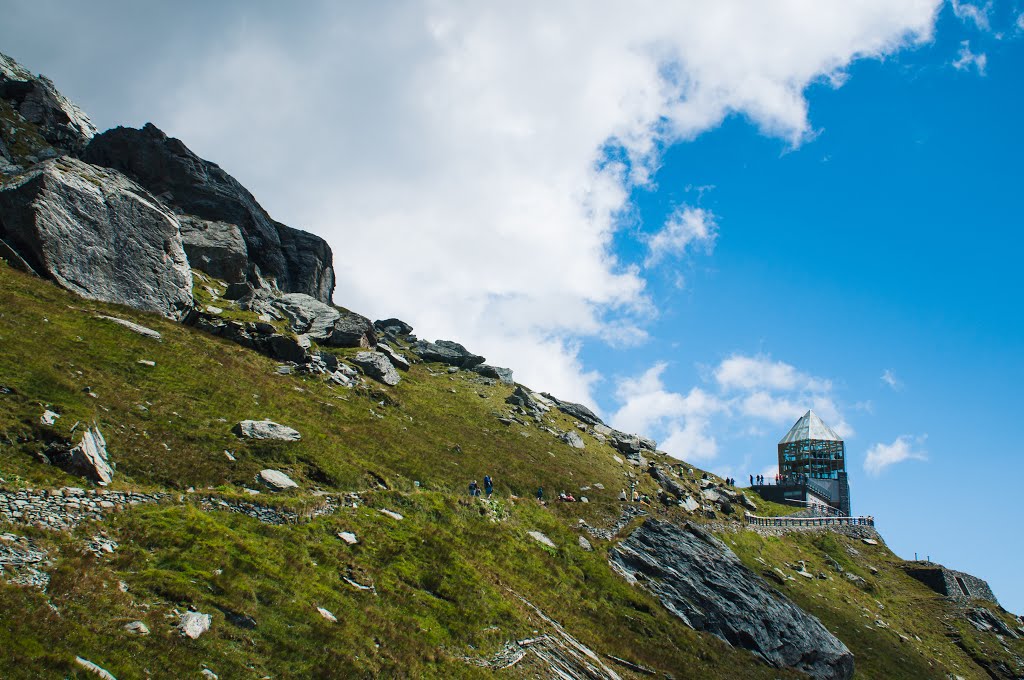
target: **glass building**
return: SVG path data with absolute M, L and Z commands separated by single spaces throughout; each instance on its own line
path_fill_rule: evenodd
M 797 421 L 778 445 L 778 463 L 779 473 L 786 477 L 806 477 L 812 479 L 838 479 L 841 472 L 845 472 L 845 449 L 843 440 L 826 424 L 810 410 Z

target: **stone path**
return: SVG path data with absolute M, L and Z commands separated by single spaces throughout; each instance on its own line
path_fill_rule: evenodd
M 207 511 L 222 510 L 244 514 L 267 524 L 281 525 L 298 523 L 336 512 L 340 506 L 360 502 L 359 495 L 351 493 L 340 496 L 323 495 L 318 505 L 304 512 L 300 512 L 249 501 L 222 498 L 210 495 L 175 494 L 101 490 L 88 490 L 72 487 L 49 490 L 25 489 L 13 491 L 0 491 L 0 521 L 37 526 L 58 531 L 72 530 L 84 522 L 104 519 L 107 514 L 140 504 L 173 501 L 181 503 L 194 499 L 202 509 Z

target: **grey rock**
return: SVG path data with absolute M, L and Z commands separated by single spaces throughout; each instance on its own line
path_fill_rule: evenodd
M 40 424 L 50 426 L 54 425 L 57 419 L 60 418 L 60 414 L 57 413 L 46 408 L 40 418 Z
M 574 448 L 581 449 L 585 448 L 585 444 L 581 437 L 576 432 L 568 431 L 560 435 L 559 439 Z
M 481 364 L 472 368 L 473 371 L 485 377 L 499 380 L 503 383 L 509 385 L 514 385 L 513 373 L 512 369 L 485 364 Z
M 134 621 L 127 624 L 123 627 L 127 632 L 141 636 L 145 636 L 150 634 L 150 630 L 144 622 L 140 621 Z
M 258 421 L 254 420 L 244 420 L 234 426 L 233 431 L 237 436 L 251 439 L 264 440 L 291 441 L 297 441 L 301 439 L 300 433 L 292 428 L 267 420 Z
M 60 93 L 49 78 L 34 75 L 10 57 L 0 54 L 0 98 L 8 101 L 21 115 L 25 120 L 37 126 L 41 135 L 48 143 L 78 154 L 96 133 L 96 128 L 82 110 Z
M 393 366 L 403 371 L 408 371 L 410 367 L 410 362 L 405 356 L 397 352 L 387 344 L 383 343 L 378 343 L 376 349 L 387 357 Z
M 54 279 L 61 286 L 87 298 L 123 304 L 179 319 L 192 303 L 192 279 L 176 217 L 145 190 L 118 172 L 94 167 L 73 158 L 62 158 L 43 162 L 30 171 L 0 187 L 0 237 L 38 273 Z
M 424 340 L 420 340 L 415 343 L 411 351 L 421 357 L 424 361 L 444 363 L 454 367 L 470 369 L 485 362 L 486 358 L 471 353 L 461 344 L 445 340 L 439 340 L 433 343 Z
M 590 542 L 584 536 L 580 535 L 578 538 L 578 544 L 583 550 L 592 552 L 593 548 Z
M 247 277 L 249 260 L 248 250 L 240 229 L 237 225 L 218 221 L 211 221 L 191 216 L 180 216 L 179 220 L 184 248 L 191 266 L 228 283 L 244 283 Z
M 376 335 L 372 325 L 368 319 L 355 313 L 339 309 L 303 293 L 293 293 L 277 296 L 265 291 L 261 291 L 241 301 L 243 305 L 253 310 L 262 312 L 268 308 L 276 310 L 288 320 L 293 332 L 307 336 L 322 345 L 337 347 L 356 347 L 373 348 L 376 344 Z
M 178 627 L 180 634 L 191 639 L 197 639 L 204 633 L 208 631 L 211 625 L 212 618 L 209 614 L 205 614 L 198 612 L 189 611 L 181 615 Z
M 527 534 L 532 538 L 538 542 L 548 547 L 552 548 L 556 548 L 556 546 L 551 540 L 551 539 L 544 534 L 538 531 L 528 531 Z
M 407 323 L 396 318 L 387 319 L 374 321 L 373 325 L 381 332 L 388 335 L 397 336 L 406 336 L 412 333 L 413 327 Z
M 159 332 L 145 326 L 123 319 L 116 317 L 104 315 L 97 315 L 97 318 L 103 319 L 114 323 L 124 327 L 137 334 L 157 340 L 163 338 Z
M 103 680 L 116 680 L 116 677 L 98 665 L 84 658 L 76 656 L 75 660 L 75 664 L 79 667 L 99 677 Z
M 270 469 L 264 469 L 257 474 L 256 479 L 273 491 L 281 491 L 292 488 L 296 488 L 299 486 L 290 477 L 281 471 Z
M 303 364 L 308 356 L 306 349 L 294 338 L 280 334 L 261 337 L 254 341 L 256 348 L 266 355 L 278 360 L 293 362 L 297 364 Z
M 245 242 L 250 263 L 249 280 L 257 287 L 262 287 L 264 278 L 282 291 L 304 293 L 326 303 L 331 300 L 335 281 L 331 249 L 323 239 L 274 221 L 247 190 L 220 167 L 197 156 L 179 140 L 168 137 L 152 124 L 147 124 L 142 130 L 119 127 L 96 136 L 89 144 L 83 156 L 90 162 L 119 170 L 184 213 L 208 220 L 237 225 Z
M 604 425 L 602 420 L 588 408 L 580 404 L 561 400 L 548 393 L 543 393 L 544 396 L 554 403 L 557 408 L 563 412 L 579 420 L 592 425 Z
M 536 415 L 540 415 L 549 411 L 551 407 L 549 402 L 542 396 L 529 390 L 521 385 L 517 385 L 512 395 L 505 399 L 506 403 L 518 406 Z
M 763 579 L 746 568 L 724 543 L 691 523 L 682 528 L 650 518 L 610 552 L 611 566 L 631 583 L 640 583 L 655 594 L 669 611 L 694 629 L 714 634 L 731 645 L 749 650 L 773 666 L 793 668 L 820 680 L 846 680 L 854 674 L 853 654 L 816 619 L 769 586 Z
M 357 354 L 350 360 L 357 365 L 371 378 L 390 386 L 397 385 L 401 379 L 388 357 L 384 353 L 364 351 Z
M 61 466 L 68 472 L 87 478 L 101 485 L 109 484 L 112 480 L 114 472 L 109 462 L 104 438 L 98 427 L 94 426 L 84 431 L 80 443 L 69 451 Z
M 332 623 L 337 623 L 338 621 L 337 617 L 333 613 L 326 609 L 321 607 L 317 607 L 317 611 L 323 618 Z

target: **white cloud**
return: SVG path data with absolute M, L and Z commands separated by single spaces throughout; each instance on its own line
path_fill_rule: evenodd
M 617 385 L 616 395 L 621 407 L 610 417 L 610 421 L 618 430 L 647 435 L 655 431 L 662 432 L 667 430 L 671 432 L 687 430 L 686 426 L 679 424 L 685 419 L 692 418 L 706 420 L 709 416 L 722 410 L 725 406 L 721 400 L 698 387 L 694 387 L 685 395 L 667 390 L 661 377 L 668 364 L 663 362 L 659 362 L 637 377 L 621 379 Z M 692 435 L 694 431 L 692 427 L 688 432 Z
M 898 379 L 890 369 L 885 369 L 880 379 L 884 383 L 894 390 L 898 391 L 903 388 L 903 383 Z
M 832 381 L 800 372 L 796 367 L 763 355 L 749 356 L 734 354 L 721 362 L 711 374 L 716 390 L 711 391 L 695 386 L 685 393 L 672 391 L 665 386 L 663 376 L 668 364 L 659 361 L 637 376 L 620 379 L 615 387 L 619 407 L 608 421 L 616 428 L 652 437 L 660 441 L 659 448 L 679 458 L 694 461 L 707 461 L 718 455 L 720 438 L 763 436 L 762 422 L 781 434 L 807 410 L 812 409 L 844 439 L 854 436 L 854 432 L 832 395 Z
M 716 217 L 711 211 L 684 205 L 674 210 L 665 223 L 662 229 L 651 236 L 648 242 L 649 253 L 645 262 L 648 267 L 655 265 L 667 256 L 680 256 L 691 246 L 700 246 L 708 253 L 712 252 L 718 232 Z
M 953 67 L 959 70 L 970 70 L 972 67 L 976 69 L 979 75 L 985 75 L 985 71 L 987 64 L 987 57 L 985 53 L 975 53 L 971 51 L 969 40 L 963 40 L 956 60 L 952 62 Z
M 192 42 L 188 65 L 147 83 L 153 121 L 241 179 L 278 220 L 319 233 L 331 242 L 337 259 L 337 302 L 371 316 L 404 317 L 425 337 L 454 337 L 493 362 L 513 367 L 524 383 L 590 404 L 594 376 L 585 373 L 574 349 L 586 338 L 642 339 L 640 308 L 648 307 L 642 274 L 623 265 L 612 251 L 612 239 L 633 188 L 650 180 L 662 149 L 716 127 L 729 115 L 742 115 L 760 130 L 795 145 L 813 136 L 803 91 L 824 77 L 840 84 L 845 68 L 856 59 L 880 57 L 930 39 L 937 1 L 647 3 L 640 6 L 609 2 L 470 4 L 440 1 L 424 3 L 313 4 L 283 17 L 248 9 L 230 25 L 216 25 L 217 39 Z M 610 147 L 623 162 L 609 163 L 601 151 Z
M 955 16 L 965 23 L 969 22 L 974 24 L 978 30 L 985 31 L 990 31 L 990 15 L 994 6 L 991 1 L 987 2 L 982 6 L 977 5 L 956 0 L 950 0 Z
M 1024 31 L 1024 12 L 1018 16 L 1016 20 L 1015 25 L 1018 31 Z
M 749 356 L 734 354 L 721 362 L 714 372 L 714 378 L 723 389 L 757 390 L 763 388 L 781 390 L 827 391 L 831 389 L 830 381 L 802 373 L 793 366 L 781 361 L 774 361 L 769 357 L 763 355 Z
M 927 460 L 927 454 L 922 447 L 926 439 L 926 435 L 915 437 L 908 435 L 902 435 L 890 444 L 877 443 L 869 449 L 864 464 L 865 471 L 872 476 L 877 476 L 887 467 L 906 460 L 918 460 L 923 461 Z

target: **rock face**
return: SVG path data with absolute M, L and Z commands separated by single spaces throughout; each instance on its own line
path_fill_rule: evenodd
M 248 273 L 254 284 L 259 275 L 271 279 L 281 291 L 304 293 L 322 302 L 330 302 L 334 286 L 334 274 L 331 249 L 323 239 L 274 221 L 245 188 L 217 165 L 198 157 L 179 140 L 168 137 L 151 123 L 140 129 L 116 127 L 92 139 L 83 155 L 88 162 L 120 170 L 170 205 L 204 220 L 236 225 L 245 243 L 249 261 L 259 269 Z
M 853 654 L 816 619 L 771 588 L 763 579 L 747 569 L 724 543 L 690 523 L 684 529 L 661 521 L 649 519 L 609 553 L 611 565 L 631 583 L 641 583 L 658 597 L 666 608 L 694 629 L 711 633 L 734 646 L 748 649 L 775 667 L 790 667 L 822 680 L 846 680 L 854 674 Z
M 178 319 L 192 303 L 192 278 L 176 217 L 145 190 L 118 172 L 94 167 L 75 159 L 66 157 L 45 161 L 0 189 L 0 238 L 13 248 L 36 272 L 53 278 L 62 286 L 86 298 L 121 303 Z
M 6 55 L 0 54 L 0 99 L 6 100 L 29 122 L 34 124 L 48 143 L 76 154 L 81 152 L 96 133 L 96 128 L 82 110 L 63 96 L 49 79 L 43 76 L 34 76 L 26 69 Z
M 245 241 L 240 230 L 236 225 L 224 222 L 205 220 L 190 216 L 180 216 L 179 221 L 184 248 L 191 266 L 228 283 L 241 283 L 246 281 L 249 258 Z
M 378 352 L 358 352 L 351 360 L 361 368 L 368 376 L 385 384 L 391 386 L 397 385 L 401 379 L 395 368 L 389 359 L 385 354 Z
M 112 480 L 114 472 L 109 462 L 105 441 L 98 427 L 93 426 L 84 432 L 80 443 L 69 451 L 67 460 L 63 467 L 67 471 L 87 478 L 101 485 L 109 484 Z
M 300 433 L 292 428 L 267 420 L 260 421 L 246 420 L 235 425 L 232 431 L 238 436 L 250 439 L 286 441 L 297 441 L 301 439 Z

